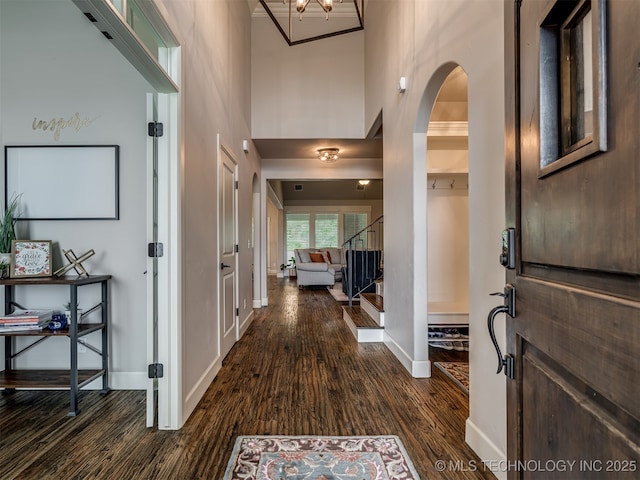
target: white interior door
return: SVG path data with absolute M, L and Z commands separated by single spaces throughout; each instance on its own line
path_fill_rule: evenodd
M 236 184 L 237 166 L 235 161 L 226 149 L 220 145 L 219 152 L 218 204 L 219 212 L 219 297 L 220 347 L 221 358 L 225 357 L 237 340 L 237 277 L 236 273 L 237 223 L 237 205 Z

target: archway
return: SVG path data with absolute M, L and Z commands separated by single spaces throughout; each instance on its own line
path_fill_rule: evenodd
M 427 293 L 427 305 L 429 358 L 437 367 L 461 379 L 468 377 L 469 345 L 469 244 L 468 135 L 468 96 L 467 75 L 459 65 L 451 71 L 443 82 L 433 106 L 427 131 L 427 282 L 429 286 Z
M 424 316 L 416 320 L 416 344 L 424 347 L 424 359 L 430 362 L 457 359 L 468 362 L 468 339 L 452 335 L 468 335 L 469 287 L 468 175 L 468 156 L 467 119 L 468 105 L 466 72 L 457 64 L 452 62 L 443 65 L 432 75 L 424 91 L 417 115 L 414 133 L 414 171 L 421 194 L 415 196 L 416 209 L 427 212 L 425 216 L 415 218 L 415 230 L 424 232 L 424 243 L 427 254 L 424 265 L 416 265 L 421 271 L 416 278 L 422 277 L 425 285 L 426 301 L 415 310 L 424 312 Z M 452 327 L 466 328 L 462 331 L 449 331 Z M 438 333 L 438 337 L 429 338 L 434 331 Z M 436 345 L 433 338 L 439 338 Z

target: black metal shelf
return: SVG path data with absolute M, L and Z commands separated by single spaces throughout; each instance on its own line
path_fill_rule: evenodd
M 68 416 L 76 416 L 78 412 L 78 393 L 79 389 L 102 376 L 102 393 L 109 392 L 108 372 L 108 283 L 111 278 L 110 274 L 84 277 L 76 276 L 17 279 L 0 279 L 0 284 L 5 286 L 5 314 L 10 314 L 15 304 L 15 287 L 20 286 L 47 285 L 68 286 L 70 294 L 69 299 L 71 305 L 78 305 L 78 286 L 101 284 L 101 302 L 89 311 L 101 309 L 101 323 L 78 323 L 80 317 L 76 308 L 71 309 L 68 328 L 53 331 L 46 328 L 39 330 L 19 330 L 7 332 L 0 331 L 0 336 L 5 337 L 5 369 L 0 374 L 0 387 L 10 391 L 16 389 L 68 389 L 70 393 L 70 408 Z M 24 352 L 51 337 L 69 337 L 70 368 L 65 370 L 35 369 L 14 369 L 14 359 Z M 88 344 L 86 346 L 102 357 L 102 369 L 78 369 L 78 339 L 95 331 L 101 331 L 102 345 L 101 351 Z M 14 337 L 40 337 L 38 340 L 16 352 Z

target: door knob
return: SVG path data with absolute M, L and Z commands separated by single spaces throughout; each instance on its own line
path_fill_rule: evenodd
M 505 313 L 511 317 L 515 317 L 515 289 L 511 284 L 507 284 L 504 289 L 504 293 L 500 292 L 490 294 L 504 297 L 504 304 L 493 308 L 488 315 L 487 323 L 490 336 L 498 357 L 498 364 L 497 375 L 504 368 L 505 374 L 510 378 L 515 378 L 514 358 L 511 354 L 503 357 L 495 334 L 494 323 L 496 315 L 500 313 Z
M 220 265 L 220 269 L 222 270 L 226 268 L 230 268 L 230 265 L 226 265 L 225 263 L 221 263 Z

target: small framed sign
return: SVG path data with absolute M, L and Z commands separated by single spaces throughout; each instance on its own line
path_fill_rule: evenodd
M 10 269 L 10 277 L 15 278 L 42 277 L 50 277 L 52 274 L 52 264 L 51 259 L 52 241 L 48 240 L 12 240 L 12 253 Z

